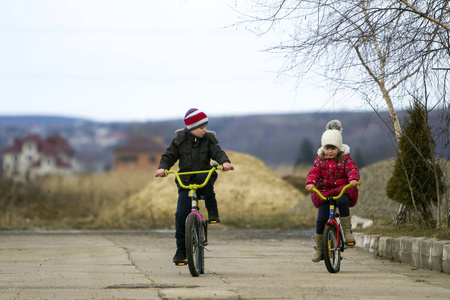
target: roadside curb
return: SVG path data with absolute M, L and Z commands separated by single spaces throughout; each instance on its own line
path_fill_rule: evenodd
M 417 238 L 404 236 L 395 238 L 387 237 L 382 237 L 379 235 L 367 235 L 360 233 L 354 233 L 356 241 L 356 248 L 373 254 L 377 256 L 403 263 L 407 263 L 414 267 L 428 269 L 450 274 L 450 240 L 438 240 L 434 238 L 429 238 L 419 237 Z

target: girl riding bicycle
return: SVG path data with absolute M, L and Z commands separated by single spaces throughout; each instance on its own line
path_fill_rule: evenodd
M 316 187 L 325 197 L 330 196 L 337 196 L 343 187 L 349 183 L 351 186 L 337 202 L 342 226 L 347 243 L 354 243 L 355 239 L 351 234 L 351 225 L 350 208 L 356 204 L 358 197 L 357 183 L 360 178 L 359 170 L 350 155 L 350 147 L 342 142 L 342 123 L 338 120 L 332 120 L 327 124 L 326 129 L 321 138 L 321 148 L 318 149 L 318 156 L 315 160 L 313 166 L 308 174 L 306 184 L 306 190 L 311 191 L 312 187 Z M 316 232 L 315 237 L 316 247 L 312 259 L 313 262 L 319 262 L 322 258 L 322 242 L 325 225 L 329 217 L 329 202 L 323 200 L 313 191 L 311 195 L 313 204 L 318 210 L 318 214 L 316 222 Z
M 215 160 L 218 164 L 222 165 L 222 171 L 234 170 L 227 155 L 220 147 L 214 133 L 206 130 L 208 119 L 205 113 L 197 109 L 192 108 L 185 114 L 184 121 L 187 128 L 176 130 L 176 136 L 172 141 L 170 145 L 162 156 L 158 169 L 155 175 L 157 177 L 166 177 L 165 170 L 169 170 L 179 159 L 179 172 L 188 172 L 204 170 L 208 170 L 211 168 L 210 163 L 211 159 Z M 173 259 L 173 263 L 179 263 L 186 260 L 185 236 L 185 221 L 187 216 L 191 211 L 191 202 L 188 194 L 189 190 L 181 188 L 176 181 L 179 193 L 175 218 L 175 226 L 176 230 L 175 234 L 177 250 Z M 214 190 L 214 183 L 218 173 L 213 173 L 212 178 L 205 187 L 198 191 L 203 194 L 205 201 L 205 205 L 207 209 L 209 221 L 220 222 Z M 181 177 L 183 184 L 187 185 L 204 181 L 206 174 L 199 174 L 197 175 L 186 175 Z

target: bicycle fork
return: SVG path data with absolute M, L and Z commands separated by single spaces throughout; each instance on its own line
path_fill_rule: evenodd
M 208 251 L 212 251 L 206 247 L 208 245 L 207 236 L 207 222 L 203 220 L 203 218 L 199 211 L 198 200 L 197 195 L 195 190 L 191 190 L 189 191 L 189 195 L 191 198 L 191 213 L 195 214 L 197 216 L 199 223 L 199 246 L 207 250 Z
M 340 242 L 340 246 L 342 253 L 347 247 L 345 237 L 343 233 L 343 229 L 341 225 L 337 220 L 338 217 L 339 219 L 339 213 L 335 213 L 336 204 L 336 200 L 332 199 L 332 197 L 331 196 L 329 200 L 330 202 L 330 218 L 327 223 L 327 226 L 330 225 L 334 226 L 336 230 L 336 238 L 339 246 L 339 242 Z

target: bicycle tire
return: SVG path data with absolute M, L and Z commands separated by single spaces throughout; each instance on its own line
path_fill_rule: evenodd
M 324 260 L 327 270 L 331 273 L 336 273 L 340 271 L 341 253 L 339 242 L 337 238 L 337 232 L 335 226 L 329 225 L 325 227 L 323 235 L 323 254 Z
M 200 227 L 200 223 L 198 217 L 194 214 L 189 214 L 186 223 L 185 233 L 186 253 L 189 269 L 192 276 L 195 277 L 199 276 L 202 270 L 203 258 L 203 248 L 201 244 Z

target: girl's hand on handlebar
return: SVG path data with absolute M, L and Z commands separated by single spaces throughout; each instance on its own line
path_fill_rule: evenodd
M 155 177 L 165 177 L 167 176 L 165 172 L 165 169 L 158 169 L 155 174 Z
M 356 180 L 351 180 L 350 183 L 351 187 L 354 188 L 358 185 L 358 181 Z
M 310 190 L 315 186 L 313 184 L 310 184 L 306 185 L 305 189 L 308 191 L 312 191 Z
M 227 171 L 234 170 L 234 166 L 230 163 L 227 162 L 223 163 L 222 168 L 223 171 Z

